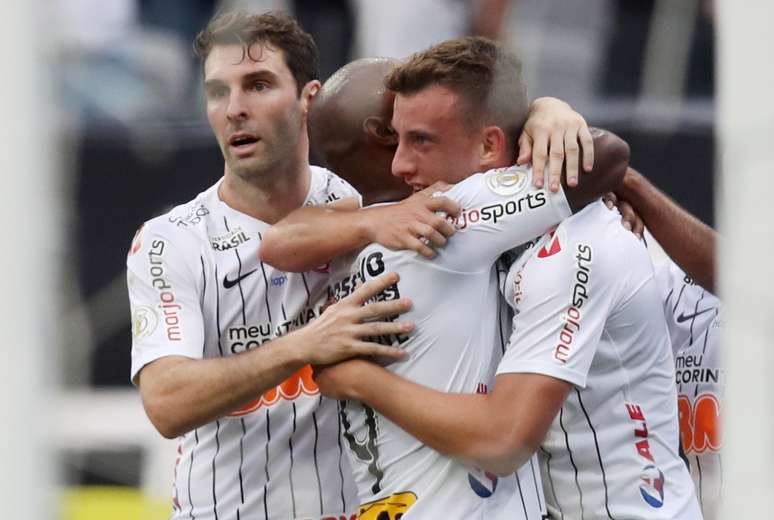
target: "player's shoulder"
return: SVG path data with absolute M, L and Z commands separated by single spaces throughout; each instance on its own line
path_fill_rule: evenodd
M 354 187 L 333 172 L 325 168 L 317 166 L 310 165 L 311 178 L 309 196 L 304 204 L 309 205 L 313 205 L 331 203 L 342 199 L 354 197 L 358 199 L 362 205 L 360 195 Z
M 621 225 L 620 216 L 617 212 L 610 210 L 600 200 L 592 203 L 582 210 L 561 222 L 554 230 L 542 237 L 526 254 L 531 255 L 527 261 L 534 264 L 561 266 L 594 265 L 596 270 L 604 271 L 607 278 L 615 278 L 637 267 L 646 268 L 652 273 L 652 268 L 645 246 L 638 241 L 635 236 Z
M 133 237 L 128 256 L 128 260 L 135 256 L 141 250 L 149 247 L 173 249 L 184 251 L 193 251 L 206 241 L 207 221 L 212 217 L 217 201 L 217 184 L 201 193 L 192 200 L 176 206 L 164 213 L 148 220 L 140 226 Z
M 442 194 L 459 202 L 463 202 L 477 198 L 481 193 L 485 193 L 491 197 L 497 197 L 510 198 L 519 193 L 528 190 L 531 185 L 532 175 L 532 169 L 530 165 L 512 165 L 512 166 L 497 168 L 474 174 L 461 181 Z

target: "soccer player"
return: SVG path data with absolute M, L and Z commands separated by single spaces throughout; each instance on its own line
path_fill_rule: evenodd
M 444 194 L 463 208 L 456 220 L 457 234 L 444 245 L 435 243 L 438 255 L 432 261 L 413 252 L 393 251 L 377 244 L 368 245 L 344 264 L 343 276 L 334 276 L 330 294 L 336 299 L 345 297 L 361 283 L 392 269 L 401 272 L 401 281 L 382 293 L 377 299 L 386 301 L 410 294 L 414 308 L 406 315 L 419 325 L 415 334 L 382 335 L 379 339 L 407 351 L 406 361 L 390 365 L 389 370 L 442 391 L 486 392 L 502 348 L 497 339 L 498 285 L 494 262 L 501 253 L 539 234 L 603 192 L 600 181 L 594 194 L 584 187 L 565 194 L 532 187 L 532 168 L 508 166 L 515 156 L 516 139 L 529 109 L 518 60 L 492 42 L 477 37 L 445 42 L 425 53 L 426 72 L 438 79 L 439 87 L 408 110 L 435 119 L 422 129 L 428 140 L 441 140 L 446 161 L 435 180 L 461 181 Z M 342 403 L 341 419 L 362 501 L 359 512 L 361 518 L 432 518 L 443 512 L 449 518 L 541 518 L 538 476 L 528 464 L 515 475 L 497 477 L 434 451 L 369 406 L 353 401 Z M 318 208 L 304 208 L 273 228 L 272 235 L 285 230 L 303 252 L 314 246 L 330 253 L 332 245 L 316 246 L 311 239 L 316 235 L 340 237 L 338 244 L 350 243 L 345 236 L 356 235 L 357 213 L 340 215 Z M 615 182 L 623 174 L 629 149 L 619 139 L 616 153 L 596 158 L 595 168 L 608 170 L 608 182 Z M 282 259 L 272 250 L 268 237 L 262 254 Z M 469 92 L 457 86 L 461 84 L 478 86 Z M 315 215 L 312 220 L 302 221 L 301 215 Z M 471 172 L 494 169 L 489 172 L 471 176 Z M 331 78 L 336 86 L 343 78 Z M 465 120 L 459 115 L 475 113 Z
M 409 360 L 389 370 L 364 360 L 353 360 L 321 371 L 317 380 L 326 395 L 362 402 L 365 409 L 393 429 L 411 434 L 419 447 L 425 445 L 498 475 L 509 475 L 539 448 L 551 518 L 701 518 L 690 477 L 678 453 L 677 401 L 670 344 L 653 271 L 647 252 L 599 201 L 588 206 L 531 245 L 511 267 L 505 293 L 515 312 L 511 341 L 497 369 L 497 378 L 490 395 L 476 395 L 462 385 L 438 385 L 433 372 L 447 368 L 436 361 L 419 376 L 402 373 L 401 366 L 421 364 L 429 349 L 408 350 Z M 437 131 L 455 122 L 460 127 L 481 113 L 466 106 L 457 113 L 443 109 L 460 104 L 425 63 L 437 59 L 438 45 L 393 71 L 386 85 L 397 93 L 393 125 L 400 138 L 392 169 L 418 188 L 445 177 L 455 181 L 455 174 L 471 167 L 485 146 L 471 146 L 458 134 Z M 461 282 L 428 285 L 425 293 L 435 292 L 433 316 L 455 331 L 456 341 L 469 339 L 458 328 L 464 318 L 440 305 L 453 305 L 478 319 L 491 313 L 467 286 L 458 297 L 444 297 Z M 453 357 L 453 376 L 475 375 L 478 367 L 453 356 L 454 341 L 443 336 L 435 345 Z M 440 260 L 460 238 L 458 234 L 439 253 Z M 446 65 L 453 70 L 465 65 L 459 58 Z M 452 197 L 471 179 L 446 192 Z M 505 192 L 503 185 L 493 180 L 489 185 Z M 425 322 L 416 317 L 420 335 Z M 450 511 L 437 505 L 436 511 Z
M 223 177 L 193 200 L 147 222 L 136 234 L 126 261 L 133 326 L 131 379 L 139 388 L 148 417 L 165 437 L 180 437 L 179 457 L 175 472 L 173 518 L 337 518 L 355 510 L 355 491 L 340 442 L 336 402 L 323 399 L 311 376 L 310 363 L 328 363 L 355 355 L 393 356 L 393 350 L 367 340 L 371 335 L 408 333 L 411 323 L 386 320 L 407 310 L 408 301 L 400 300 L 362 307 L 362 303 L 397 281 L 394 275 L 386 275 L 320 315 L 328 281 L 327 267 L 297 274 L 282 272 L 259 261 L 258 254 L 266 229 L 293 209 L 305 205 L 358 198 L 356 191 L 330 171 L 308 165 L 307 113 L 311 99 L 318 88 L 316 49 L 312 38 L 287 16 L 231 13 L 214 18 L 196 39 L 196 51 L 202 61 L 208 118 L 225 160 Z M 428 202 L 426 198 L 384 210 L 381 227 L 414 238 L 413 232 L 400 231 L 394 223 L 412 220 L 414 214 L 434 217 L 434 210 L 456 211 L 445 199 Z M 401 218 L 410 206 L 412 218 Z
M 722 308 L 720 300 L 713 294 L 715 271 L 716 232 L 679 206 L 638 172 L 629 167 L 622 183 L 615 191 L 621 200 L 622 213 L 631 208 L 641 217 L 648 229 L 670 257 L 656 262 L 656 273 L 675 358 L 675 378 L 677 389 L 682 447 L 688 460 L 696 491 L 705 519 L 718 519 L 723 486 L 721 453 L 722 445 L 722 426 L 721 422 L 725 382 L 720 339 L 723 327 Z

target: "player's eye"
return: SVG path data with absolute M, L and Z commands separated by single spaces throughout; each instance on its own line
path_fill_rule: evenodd
M 265 90 L 269 87 L 268 86 L 265 82 L 261 81 L 252 84 L 251 88 L 253 91 L 260 92 Z
M 206 90 L 206 94 L 208 98 L 213 99 L 218 99 L 223 97 L 227 95 L 227 89 L 222 87 L 211 87 Z

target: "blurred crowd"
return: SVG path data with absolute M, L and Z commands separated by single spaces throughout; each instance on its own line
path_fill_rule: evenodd
M 238 8 L 255 11 L 285 10 L 294 14 L 319 43 L 322 80 L 351 59 L 367 56 L 404 57 L 435 42 L 467 34 L 477 34 L 504 41 L 520 51 L 532 96 L 551 95 L 562 97 L 587 114 L 611 109 L 610 101 L 646 100 L 672 103 L 687 99 L 710 99 L 713 92 L 713 2 L 706 0 L 587 0 L 583 2 L 565 2 L 561 0 L 392 0 L 183 0 L 59 0 L 51 12 L 54 19 L 54 61 L 60 80 L 60 103 L 69 121 L 129 126 L 160 121 L 201 120 L 203 114 L 198 67 L 191 50 L 192 39 L 215 11 Z

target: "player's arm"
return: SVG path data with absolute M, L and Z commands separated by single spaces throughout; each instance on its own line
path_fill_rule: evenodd
M 574 187 L 568 186 L 569 173 L 561 178 L 567 200 L 574 214 L 579 211 L 587 205 L 621 184 L 628 166 L 630 153 L 628 144 L 617 135 L 609 131 L 592 127 L 589 132 L 592 137 L 594 160 L 592 168 L 585 174 L 578 179 Z
M 375 242 L 394 250 L 413 250 L 429 258 L 435 257 L 435 252 L 431 246 L 438 247 L 446 243 L 447 238 L 454 233 L 454 229 L 439 212 L 455 215 L 460 211 L 456 203 L 444 197 L 431 197 L 426 193 L 417 193 L 405 200 L 395 204 L 358 209 L 352 205 L 347 207 L 342 205 L 312 206 L 298 209 L 273 226 L 265 233 L 260 250 L 261 260 L 275 267 L 289 272 L 300 272 L 313 269 L 337 257 L 360 249 L 366 245 Z
M 380 354 L 395 358 L 400 351 L 365 341 L 370 336 L 392 333 L 404 334 L 414 325 L 403 322 L 377 321 L 406 312 L 410 304 L 406 299 L 363 305 L 365 301 L 397 282 L 397 274 L 385 275 L 364 285 L 347 298 L 332 306 L 319 318 L 307 326 L 245 353 L 213 359 L 202 359 L 205 341 L 198 286 L 200 281 L 189 262 L 188 248 L 180 247 L 181 236 L 171 233 L 176 240 L 149 231 L 143 240 L 138 240 L 127 261 L 130 303 L 135 326 L 132 349 L 132 379 L 139 387 L 146 413 L 163 436 L 174 437 L 236 410 L 280 383 L 307 364 L 335 362 L 352 356 Z
M 531 103 L 529 115 L 518 141 L 519 149 L 517 164 L 523 165 L 531 162 L 534 170 L 533 184 L 538 188 L 543 186 L 545 168 L 548 164 L 548 189 L 553 192 L 558 192 L 560 182 L 564 186 L 573 211 L 577 211 L 618 184 L 623 177 L 629 158 L 629 149 L 627 143 L 611 132 L 595 128 L 589 128 L 584 118 L 564 101 L 550 97 L 541 97 Z M 587 175 L 579 177 L 578 172 L 580 163 Z M 567 190 L 568 186 L 576 190 Z
M 526 462 L 539 446 L 572 386 L 569 382 L 538 374 L 506 374 L 498 376 L 492 394 L 455 394 L 440 392 L 405 379 L 377 365 L 361 360 L 352 360 L 316 372 L 316 380 L 323 393 L 329 397 L 358 400 L 367 403 L 423 443 L 442 453 L 457 457 L 468 463 L 500 475 L 507 475 Z
M 629 204 L 642 219 L 650 232 L 676 264 L 700 285 L 712 293 L 715 288 L 715 257 L 717 237 L 716 231 L 692 215 L 654 185 L 649 180 L 632 168 L 628 168 L 622 183 L 614 190 L 619 199 Z

